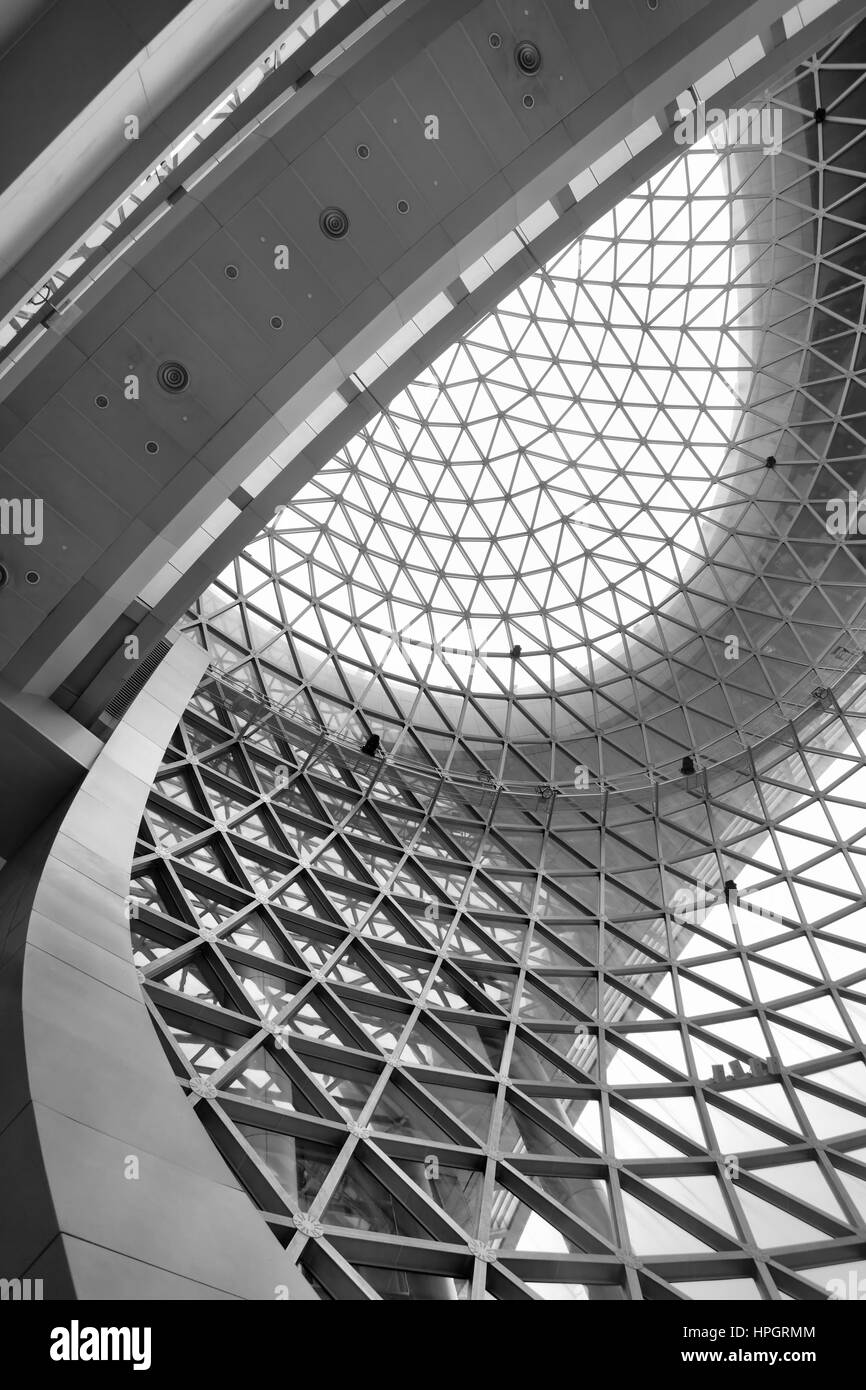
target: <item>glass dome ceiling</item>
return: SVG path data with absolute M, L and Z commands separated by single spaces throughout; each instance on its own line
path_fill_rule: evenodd
M 375 731 L 394 758 L 519 782 L 572 786 L 576 765 L 615 783 L 676 775 L 684 755 L 698 753 L 706 766 L 736 757 L 809 707 L 816 689 L 834 685 L 860 656 L 865 577 L 857 549 L 827 532 L 827 501 L 858 484 L 864 451 L 863 250 L 856 218 L 862 193 L 863 121 L 855 105 L 860 68 L 835 63 L 831 52 L 777 88 L 784 140 L 779 153 L 704 144 L 688 150 L 512 292 L 339 450 L 211 586 L 196 609 L 217 666 L 303 717 L 352 742 Z M 818 128 L 812 113 L 822 104 L 840 115 Z
M 786 145 L 778 157 L 693 151 L 676 164 L 696 194 L 667 224 L 660 200 L 672 169 L 522 287 L 451 354 L 377 420 L 219 578 L 197 603 L 187 631 L 208 649 L 212 669 L 183 716 L 151 793 L 130 885 L 132 946 L 160 1038 L 181 1085 L 278 1239 L 324 1299 L 818 1300 L 866 1276 L 866 1008 L 864 772 L 866 684 L 859 619 L 866 582 L 857 537 L 828 535 L 826 502 L 863 480 L 866 119 L 856 89 L 865 81 L 862 25 L 779 87 Z M 568 537 L 559 559 L 611 577 L 615 621 L 586 591 L 562 606 L 539 579 L 553 567 L 509 560 L 503 524 L 497 542 L 459 531 L 484 503 L 516 517 L 537 546 L 547 530 Z M 716 280 L 709 221 L 693 246 L 678 246 L 688 291 L 660 253 L 656 302 L 636 300 L 630 268 L 653 254 L 626 234 L 648 216 L 660 234 L 721 186 L 728 190 L 713 217 L 737 294 Z M 539 307 L 569 266 L 576 277 L 557 327 L 571 349 L 555 421 L 529 413 L 552 363 Z M 435 461 L 438 434 L 455 458 L 477 427 L 427 421 L 431 407 L 489 416 L 498 391 L 496 422 L 484 425 L 509 467 Z M 484 657 L 460 661 L 433 620 L 473 620 L 491 585 L 496 604 Z M 660 405 L 625 397 L 614 348 L 638 355 L 666 335 L 672 367 L 640 366 Z M 699 747 L 710 751 L 697 778 L 647 779 L 651 768 Z M 612 400 L 579 393 L 580 428 L 564 428 L 577 369 L 610 384 Z M 445 501 L 462 509 L 444 560 L 430 550 Z M 632 785 L 575 795 L 576 763 Z M 744 401 L 727 422 L 713 393 L 723 372 Z M 621 274 L 604 299 L 590 276 L 606 256 Z M 639 600 L 627 591 L 628 569 L 660 587 Z M 361 752 L 369 732 L 381 731 L 387 759 Z M 498 352 L 478 336 L 492 325 L 503 335 Z M 441 492 L 469 477 L 465 503 Z M 410 626 L 420 645 L 388 635 Z M 723 166 L 725 185 L 698 176 Z M 595 350 L 579 367 L 578 342 Z
M 865 576 L 857 548 L 828 533 L 826 498 L 846 497 L 862 469 L 864 340 L 861 310 L 864 258 L 850 216 L 856 209 L 863 122 L 846 118 L 817 144 L 813 74 L 782 87 L 783 151 L 691 149 L 514 292 L 339 452 L 209 588 L 196 609 L 218 667 L 350 742 L 377 731 L 390 755 L 459 772 L 485 771 L 509 781 L 572 785 L 577 765 L 616 783 L 676 775 L 686 753 L 721 763 L 785 725 L 859 658 Z
M 738 340 L 740 285 L 734 254 L 734 218 L 725 163 L 707 140 L 624 200 L 587 233 L 518 287 L 403 392 L 303 489 L 274 525 L 280 573 L 299 588 L 287 616 L 296 630 L 351 645 L 347 624 L 362 623 L 379 655 L 383 632 L 401 645 L 446 649 L 454 675 L 466 677 L 475 652 L 503 655 L 518 643 L 525 656 L 515 682 L 525 687 L 547 679 L 551 649 L 586 671 L 588 645 L 617 649 L 619 627 L 640 621 L 694 570 L 702 543 L 699 514 L 709 507 L 737 420 L 733 391 L 747 362 Z M 304 591 L 328 611 L 313 612 Z

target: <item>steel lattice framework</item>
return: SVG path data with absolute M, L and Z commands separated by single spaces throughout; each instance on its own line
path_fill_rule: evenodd
M 864 29 L 843 36 L 772 94 L 784 122 L 782 151 L 692 149 L 507 298 L 344 450 L 202 596 L 188 631 L 209 648 L 213 670 L 186 713 L 152 792 L 130 890 L 133 943 L 155 1025 L 190 1100 L 273 1229 L 326 1298 L 795 1298 L 854 1296 L 866 1271 L 866 827 L 863 823 L 866 681 L 857 627 L 865 593 L 859 533 L 832 534 L 825 504 L 861 485 L 864 447 Z M 384 757 L 358 752 L 373 733 Z

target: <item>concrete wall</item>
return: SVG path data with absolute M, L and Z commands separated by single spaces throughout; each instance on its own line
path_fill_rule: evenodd
M 97 758 L 78 791 L 0 873 L 0 1179 L 0 1277 L 42 1278 L 45 1299 L 271 1299 L 283 1284 L 292 1299 L 316 1299 L 212 1144 L 191 1105 L 210 1102 L 183 1096 L 160 1046 L 137 980 L 125 907 L 135 840 L 146 797 L 168 741 L 206 663 L 205 653 L 182 639 L 170 651 Z M 131 1156 L 138 1161 L 139 1178 L 126 1177 Z

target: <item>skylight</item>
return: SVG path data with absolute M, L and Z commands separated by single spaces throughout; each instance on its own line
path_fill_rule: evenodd
M 620 629 L 640 622 L 694 571 L 701 548 L 701 513 L 709 504 L 735 429 L 743 354 L 737 340 L 734 202 L 728 191 L 727 161 L 706 140 L 634 193 L 519 287 L 409 386 L 278 514 L 272 528 L 288 621 L 298 633 L 343 644 L 356 624 L 385 672 L 404 674 L 407 651 L 433 681 L 482 683 L 484 663 L 521 646 L 523 679 L 546 678 L 551 650 L 565 655 L 573 668 L 586 670 L 590 646 L 602 653 L 620 646 Z

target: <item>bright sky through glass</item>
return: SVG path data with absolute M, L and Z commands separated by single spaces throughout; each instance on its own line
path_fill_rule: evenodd
M 445 674 L 435 646 L 443 647 L 452 675 L 469 677 L 473 650 L 500 657 L 518 643 L 527 667 L 549 670 L 544 653 L 556 649 L 581 668 L 581 649 L 617 650 L 621 627 L 634 627 L 693 570 L 700 549 L 698 515 L 708 504 L 734 429 L 738 367 L 733 220 L 724 159 L 705 141 L 629 197 L 512 293 L 403 392 L 329 463 L 275 520 L 278 567 L 289 587 L 287 616 L 296 634 L 337 645 L 346 656 L 366 657 L 353 629 L 360 623 L 376 659 L 393 675 L 408 674 L 404 651 L 436 681 Z

